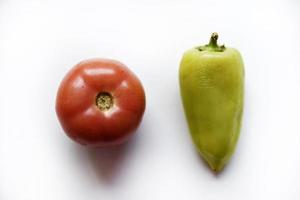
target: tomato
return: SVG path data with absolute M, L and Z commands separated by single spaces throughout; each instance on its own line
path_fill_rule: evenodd
M 83 145 L 99 147 L 114 145 L 125 142 L 135 131 L 138 127 L 142 119 L 145 108 L 145 95 L 143 87 L 138 78 L 123 64 L 117 61 L 108 59 L 91 59 L 79 63 L 66 75 L 61 83 L 57 93 L 56 104 L 56 112 L 63 129 L 68 136 L 75 141 Z

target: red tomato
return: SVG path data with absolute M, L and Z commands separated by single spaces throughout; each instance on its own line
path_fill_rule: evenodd
M 145 93 L 140 81 L 125 65 L 115 60 L 103 59 L 91 59 L 79 63 L 65 76 L 58 90 L 56 102 L 56 112 L 59 120 L 64 130 L 69 137 L 75 141 L 83 145 L 94 146 L 98 147 L 119 144 L 127 140 L 138 127 L 141 121 L 145 108 Z

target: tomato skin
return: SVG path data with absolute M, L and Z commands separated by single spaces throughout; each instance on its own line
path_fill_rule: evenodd
M 57 93 L 56 104 L 56 112 L 59 120 L 66 134 L 75 141 L 83 145 L 99 147 L 114 145 L 125 142 L 135 131 L 138 127 L 142 119 L 145 108 L 145 93 L 142 85 L 138 78 L 123 64 L 117 61 L 108 59 L 90 59 L 81 62 L 68 72 L 61 83 Z M 105 93 L 109 93 L 112 97 L 113 104 L 111 108 L 107 110 L 100 110 L 96 103 L 96 99 L 99 93 Z

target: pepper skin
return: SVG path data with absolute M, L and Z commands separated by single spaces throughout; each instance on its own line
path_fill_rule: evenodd
M 223 45 L 219 46 L 217 42 L 218 37 L 217 33 L 213 33 L 208 45 L 193 48 L 185 52 L 181 61 L 179 72 L 180 85 L 181 95 L 186 117 L 191 135 L 194 143 L 201 156 L 206 160 L 211 168 L 215 171 L 220 171 L 228 161 L 234 152 L 239 136 L 240 132 L 243 109 L 244 81 L 244 65 L 240 54 L 236 49 L 228 48 Z
M 56 102 L 56 110 L 58 118 L 66 134 L 75 141 L 83 145 L 99 147 L 114 145 L 122 143 L 127 140 L 138 127 L 142 119 L 145 108 L 145 94 L 141 83 L 135 75 L 124 65 L 118 61 L 106 59 L 91 59 L 79 63 L 65 76 L 58 90 Z

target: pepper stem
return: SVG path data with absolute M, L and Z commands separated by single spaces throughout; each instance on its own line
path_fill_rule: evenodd
M 218 39 L 218 33 L 214 32 L 215 33 L 212 33 L 208 46 L 216 48 L 214 47 L 218 47 L 217 41 Z
M 206 45 L 198 47 L 196 48 L 200 51 L 209 51 L 218 52 L 222 52 L 226 49 L 224 45 L 219 46 L 217 43 L 218 37 L 218 33 L 214 32 L 215 33 L 212 33 L 209 43 Z

